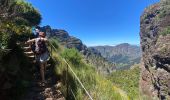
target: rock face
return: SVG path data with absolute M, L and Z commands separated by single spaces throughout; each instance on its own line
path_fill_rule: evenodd
M 40 29 L 43 31 L 45 31 L 48 37 L 57 37 L 58 41 L 64 45 L 69 48 L 76 48 L 80 51 L 85 52 L 86 49 L 87 51 L 87 47 L 84 45 L 83 44 L 81 40 L 75 37 L 69 35 L 67 31 L 59 29 L 51 29 L 51 27 L 49 26 L 45 26 Z
M 135 45 L 131 45 L 127 43 L 123 43 L 115 46 L 99 46 L 91 47 L 89 48 L 94 49 L 101 53 L 101 55 L 109 61 L 115 63 L 116 63 L 118 67 L 117 67 L 119 70 L 119 66 L 118 64 L 120 64 L 120 66 L 124 66 L 122 68 L 124 67 L 124 69 L 128 69 L 128 68 L 135 63 L 139 63 L 140 61 L 141 55 L 141 51 L 139 46 Z M 125 66 L 122 65 L 124 64 Z
M 141 70 L 142 68 L 141 75 L 141 80 L 140 84 L 141 88 L 143 94 L 147 95 L 152 99 L 170 100 L 170 26 L 170 1 L 168 0 L 161 0 L 161 2 L 153 5 L 149 7 L 146 9 L 141 17 L 140 35 L 141 39 L 142 57 L 142 63 Z
M 48 37 L 56 37 L 61 44 L 68 48 L 75 48 L 79 50 L 84 56 L 87 62 L 88 63 L 94 66 L 95 66 L 96 69 L 101 72 L 105 74 L 107 74 L 115 70 L 115 65 L 111 62 L 110 62 L 101 56 L 100 52 L 96 51 L 97 50 L 87 48 L 87 46 L 83 44 L 81 40 L 75 37 L 69 35 L 69 33 L 67 31 L 59 29 L 51 29 L 51 27 L 49 26 L 43 26 L 45 27 L 41 27 L 41 30 L 45 32 Z

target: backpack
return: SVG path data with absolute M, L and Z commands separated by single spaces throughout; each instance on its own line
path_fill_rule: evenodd
M 46 52 L 47 51 L 47 47 L 46 46 L 45 41 L 44 41 L 40 38 L 39 38 L 36 43 L 36 47 L 35 50 L 36 54 L 42 54 Z
M 32 45 L 31 43 L 31 50 L 35 53 L 36 53 L 35 48 L 36 50 L 36 46 L 34 41 Z

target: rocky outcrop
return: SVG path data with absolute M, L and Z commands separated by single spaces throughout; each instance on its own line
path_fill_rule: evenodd
M 69 48 L 75 48 L 79 50 L 80 51 L 84 52 L 84 54 L 86 49 L 87 51 L 87 47 L 83 44 L 81 40 L 75 37 L 69 35 L 67 31 L 60 29 L 51 29 L 51 27 L 47 25 L 47 26 L 42 27 L 41 30 L 45 32 L 46 32 L 47 36 L 50 37 L 56 37 L 60 43 L 64 45 Z
M 141 39 L 142 57 L 142 64 L 141 69 L 142 67 L 141 76 L 141 80 L 140 84 L 142 93 L 153 99 L 169 100 L 170 98 L 170 26 L 170 1 L 168 0 L 161 0 L 161 2 L 153 5 L 149 7 L 146 9 L 141 17 L 140 35 Z

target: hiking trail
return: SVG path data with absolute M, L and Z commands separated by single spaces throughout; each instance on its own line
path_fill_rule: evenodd
M 39 69 L 37 65 L 36 67 L 35 60 L 35 56 L 31 49 L 31 46 L 26 44 L 24 44 L 20 46 L 24 49 L 24 52 L 29 59 L 31 63 L 32 61 L 33 65 L 33 68 L 34 66 L 36 70 L 33 72 L 31 85 L 25 95 L 22 99 L 23 100 L 65 100 L 64 96 L 63 95 L 60 90 L 59 90 L 61 86 L 61 82 L 57 81 L 56 75 L 54 75 L 53 68 L 54 67 L 49 64 L 47 66 L 45 72 L 46 85 L 44 87 L 39 83 L 41 83 L 41 79 Z

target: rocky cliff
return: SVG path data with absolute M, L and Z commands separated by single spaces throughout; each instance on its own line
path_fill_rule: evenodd
M 141 51 L 139 46 L 135 45 L 131 45 L 127 43 L 123 43 L 115 46 L 99 46 L 91 47 L 89 48 L 94 49 L 101 53 L 101 55 L 109 61 L 115 63 L 116 63 L 117 67 L 117 69 L 126 69 L 130 68 L 133 64 L 141 62 L 140 61 L 141 55 Z
M 146 9 L 141 17 L 140 35 L 141 39 L 142 57 L 142 63 L 141 70 L 142 68 L 141 75 L 141 80 L 140 84 L 142 93 L 153 99 L 170 100 L 170 1 L 168 0 L 161 0 L 160 3 L 155 4 L 151 6 Z
M 41 30 L 45 32 L 46 32 L 46 33 L 49 38 L 54 37 L 64 46 L 68 48 L 75 48 L 79 50 L 84 56 L 87 62 L 88 63 L 94 66 L 95 66 L 95 67 L 98 71 L 103 73 L 106 74 L 110 73 L 115 70 L 115 65 L 111 62 L 110 62 L 101 56 L 100 52 L 96 51 L 97 50 L 87 48 L 87 46 L 83 44 L 81 40 L 75 37 L 69 35 L 69 33 L 67 31 L 59 29 L 53 29 L 49 26 L 43 26 L 45 27 L 41 27 Z
M 80 51 L 84 53 L 85 53 L 85 52 L 87 49 L 87 47 L 83 44 L 81 40 L 75 37 L 68 35 L 70 34 L 66 31 L 61 29 L 53 29 L 49 26 L 48 25 L 43 27 L 42 26 L 41 30 L 46 32 L 47 36 L 50 37 L 56 37 L 61 44 L 64 45 L 69 48 L 76 48 Z

